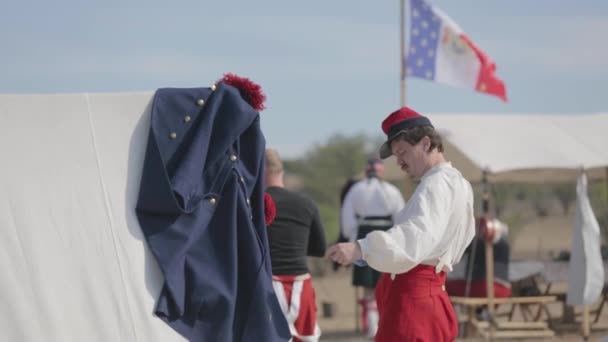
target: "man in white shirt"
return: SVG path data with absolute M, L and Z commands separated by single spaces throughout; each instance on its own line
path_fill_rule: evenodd
M 365 171 L 365 178 L 354 184 L 345 197 L 341 210 L 341 223 L 342 235 L 352 242 L 365 237 L 368 233 L 378 230 L 385 231 L 393 226 L 394 216 L 404 207 L 404 200 L 398 188 L 382 179 L 384 172 L 384 165 L 381 159 L 373 155 L 368 161 Z M 375 289 L 381 273 L 366 265 L 362 266 L 355 265 L 353 271 L 352 285 L 364 288 L 364 295 L 360 303 L 362 307 L 362 323 L 364 330 L 371 339 L 376 335 L 379 317 L 375 297 Z
M 381 342 L 394 341 L 453 341 L 458 336 L 458 321 L 445 289 L 446 272 L 452 271 L 452 266 L 458 262 L 475 235 L 475 221 L 473 209 L 473 193 L 469 182 L 444 158 L 441 138 L 436 132 L 429 119 L 404 106 L 390 115 L 381 123 L 388 140 L 380 147 L 380 155 L 383 159 L 395 154 L 398 165 L 413 178 L 421 181 L 401 212 L 396 215 L 394 227 L 386 231 L 375 231 L 354 242 L 341 243 L 328 248 L 327 257 L 342 264 L 362 263 L 384 273 L 377 286 L 376 291 L 380 320 L 376 340 Z

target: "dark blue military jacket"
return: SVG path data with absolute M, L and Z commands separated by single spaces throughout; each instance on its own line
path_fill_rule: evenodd
M 156 307 L 156 314 L 190 341 L 288 341 L 291 337 L 288 326 L 274 294 L 263 205 L 263 173 L 265 141 L 260 129 L 259 115 L 241 96 L 237 89 L 223 82 L 209 88 L 179 89 L 159 89 L 155 95 L 151 111 L 151 124 L 136 212 L 146 240 L 162 271 L 165 282 Z

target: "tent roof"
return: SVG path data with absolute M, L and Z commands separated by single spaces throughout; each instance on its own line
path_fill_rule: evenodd
M 429 114 L 430 118 L 446 142 L 446 154 L 471 182 L 480 180 L 483 168 L 488 171 L 490 179 L 494 181 L 544 181 L 574 179 L 579 168 L 583 167 L 588 170 L 589 177 L 604 177 L 604 167 L 608 167 L 608 113 L 594 113 L 592 114 Z

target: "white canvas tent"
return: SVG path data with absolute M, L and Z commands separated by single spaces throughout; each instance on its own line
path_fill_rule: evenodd
M 535 181 L 568 180 L 575 181 L 578 170 L 583 166 L 591 178 L 604 177 L 605 168 L 608 164 L 608 113 L 597 113 L 593 114 L 430 114 L 432 121 L 447 142 L 446 153 L 454 163 L 470 181 L 477 182 L 481 180 L 483 169 L 487 170 L 490 181 Z
M 0 212 L 0 294 L 0 330 L 4 341 L 184 341 L 182 337 L 153 315 L 153 308 L 162 283 L 162 277 L 153 258 L 147 249 L 134 212 L 149 125 L 149 106 L 153 92 L 120 94 L 0 95 Z
M 531 182 L 570 181 L 574 183 L 579 169 L 584 167 L 589 179 L 605 179 L 608 175 L 608 148 L 608 113 L 581 114 L 473 114 L 438 113 L 428 115 L 443 137 L 446 156 L 463 174 L 471 183 L 479 183 L 482 178 L 482 172 L 486 169 L 489 182 Z M 403 178 L 404 174 L 392 162 L 387 164 L 387 176 L 390 180 Z

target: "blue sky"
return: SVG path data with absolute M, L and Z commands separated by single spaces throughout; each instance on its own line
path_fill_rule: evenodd
M 0 93 L 113 92 L 152 90 L 162 87 L 207 86 L 228 71 L 248 77 L 261 84 L 268 97 L 267 108 L 262 114 L 263 129 L 269 146 L 277 147 L 285 156 L 297 155 L 334 133 L 350 134 L 360 132 L 379 134 L 380 121 L 399 106 L 399 0 L 375 1 L 346 0 L 293 2 L 289 1 L 141 1 L 137 2 L 33 1 L 22 0 L 0 5 Z M 496 62 L 499 76 L 506 82 L 510 102 L 504 103 L 493 97 L 410 78 L 407 87 L 408 105 L 423 113 L 444 112 L 541 112 L 582 113 L 608 110 L 608 2 L 600 0 L 574 1 L 550 0 L 520 1 L 438 0 L 433 2 L 457 22 L 474 42 Z

